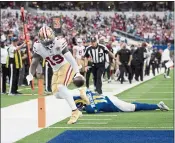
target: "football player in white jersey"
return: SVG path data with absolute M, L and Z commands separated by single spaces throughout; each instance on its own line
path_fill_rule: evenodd
M 55 37 L 55 35 L 53 31 L 50 27 L 46 26 L 43 26 L 39 31 L 38 36 L 39 40 L 38 41 L 34 43 L 33 48 L 34 53 L 33 56 L 29 71 L 29 75 L 26 77 L 28 81 L 29 84 L 32 79 L 33 79 L 33 75 L 35 74 L 37 65 L 38 65 L 41 57 L 47 60 L 50 64 L 53 69 L 52 84 L 51 82 L 52 87 L 52 91 L 56 98 L 65 99 L 71 108 L 72 110 L 72 115 L 70 119 L 67 123 L 68 124 L 74 124 L 82 114 L 77 108 L 71 94 L 71 92 L 67 87 L 70 83 L 72 80 L 73 76 L 77 77 L 78 76 L 82 76 L 79 72 L 79 68 L 76 62 L 71 53 L 68 49 L 66 40 L 62 37 Z
M 80 72 L 83 76 L 84 75 L 85 69 L 84 64 L 85 66 L 85 62 L 83 57 L 85 49 L 84 45 L 83 47 L 83 42 L 81 38 L 78 38 L 77 41 L 77 45 L 73 47 L 73 55 L 76 60 L 78 65 L 80 68 Z

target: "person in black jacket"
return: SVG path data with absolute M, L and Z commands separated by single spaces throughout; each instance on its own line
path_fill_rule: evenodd
M 159 72 L 161 60 L 161 54 L 158 50 L 157 47 L 153 50 L 155 50 L 155 55 L 156 61 L 155 66 L 157 69 L 158 74 Z
M 137 57 L 135 52 L 136 50 L 134 46 L 133 44 L 131 47 L 131 53 L 132 57 L 131 64 L 132 76 L 132 80 L 133 78 L 136 74 L 136 68 L 139 64 L 138 60 L 137 62 Z M 135 79 L 136 81 L 138 80 L 136 79 Z
M 126 45 L 124 42 L 121 46 L 121 51 L 120 49 L 117 53 L 117 61 L 119 65 L 119 66 L 121 81 L 120 80 L 121 84 L 123 84 L 124 78 L 124 72 L 127 72 L 129 74 L 128 77 L 129 82 L 131 83 L 132 79 L 132 73 L 130 65 L 131 65 L 131 61 L 132 57 L 131 52 L 129 49 L 126 49 Z
M 147 45 L 145 44 L 147 43 L 142 43 L 142 46 L 137 48 L 137 50 L 135 52 L 136 56 L 135 54 L 136 58 L 136 59 L 138 66 L 137 64 L 135 71 L 136 69 L 136 74 L 135 78 L 138 82 L 140 76 L 140 80 L 143 81 L 143 72 L 144 60 L 146 56 L 146 49 L 145 49 Z
M 156 54 L 154 50 L 151 55 L 149 66 L 149 67 L 152 66 L 152 72 L 155 77 L 155 71 L 157 58 L 156 60 Z

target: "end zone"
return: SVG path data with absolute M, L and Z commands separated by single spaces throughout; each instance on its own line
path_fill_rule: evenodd
M 174 131 L 172 130 L 145 130 L 147 131 L 141 130 L 124 130 L 120 131 L 102 130 L 94 130 L 96 131 L 88 130 L 68 130 L 57 136 L 48 142 L 49 143 L 128 143 L 128 138 L 130 143 L 173 143 L 174 137 Z

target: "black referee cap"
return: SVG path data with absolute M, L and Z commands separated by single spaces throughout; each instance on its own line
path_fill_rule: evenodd
M 91 42 L 96 42 L 97 41 L 96 37 L 91 37 Z

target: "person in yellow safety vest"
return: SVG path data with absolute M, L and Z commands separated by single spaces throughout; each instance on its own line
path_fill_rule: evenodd
M 44 58 L 42 61 L 42 65 L 44 74 L 45 86 L 45 92 L 47 93 L 51 93 L 52 92 L 51 87 L 51 82 L 53 73 L 52 68 L 49 63 L 50 62 L 47 62 Z
M 9 95 L 13 95 L 22 94 L 16 90 L 18 90 L 19 71 L 19 69 L 22 68 L 22 60 L 21 56 L 20 49 L 25 46 L 25 42 L 19 46 L 17 45 L 18 43 L 18 38 L 16 37 L 12 37 L 12 43 L 9 47 L 8 50 L 8 54 L 7 65 L 5 65 L 9 68 L 10 74 L 10 82 Z

